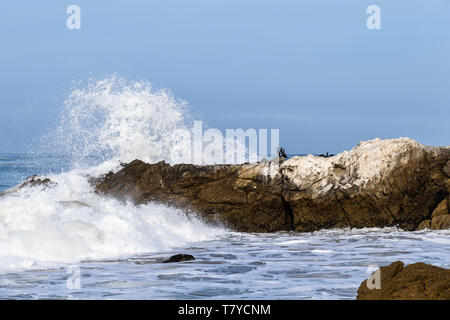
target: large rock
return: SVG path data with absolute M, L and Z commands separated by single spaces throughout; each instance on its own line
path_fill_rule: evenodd
M 380 289 L 373 288 L 369 289 L 367 285 L 367 280 L 363 281 L 359 287 L 357 299 L 362 300 L 424 300 L 433 299 L 450 300 L 450 270 L 437 267 L 421 263 L 415 263 L 404 267 L 403 262 L 397 261 L 388 266 L 380 268 Z
M 199 166 L 183 164 L 171 166 L 163 162 L 150 165 L 136 159 L 117 173 L 108 174 L 96 187 L 97 191 L 109 195 L 125 200 L 132 199 L 137 205 L 153 201 L 161 202 L 178 207 L 189 209 L 199 214 L 209 222 L 221 222 L 236 230 L 243 231 L 268 231 L 291 230 L 292 217 L 286 214 L 286 209 L 281 193 L 281 180 L 277 179 L 278 183 L 266 182 L 265 177 L 260 174 L 260 169 L 258 165 L 231 166 L 224 165 L 208 166 Z
M 397 225 L 406 230 L 414 230 L 420 222 L 430 217 L 434 209 L 449 193 L 446 181 L 449 176 L 444 170 L 450 159 L 450 147 L 439 148 L 423 146 L 411 139 L 403 138 L 390 140 L 374 140 L 361 143 L 351 151 L 342 153 L 330 158 L 319 158 L 311 156 L 292 158 L 282 164 L 281 169 L 284 179 L 284 198 L 290 205 L 294 213 L 294 223 L 297 231 L 309 231 L 314 224 L 319 228 L 344 227 L 377 227 Z
M 353 149 L 328 158 L 311 156 L 294 157 L 282 163 L 266 162 L 252 164 L 199 166 L 183 164 L 171 166 L 164 162 L 149 164 L 136 160 L 126 165 L 116 173 L 110 173 L 96 183 L 97 192 L 140 204 L 155 201 L 187 209 L 199 214 L 209 221 L 219 221 L 239 231 L 268 232 L 285 230 L 312 231 L 325 228 L 348 227 L 373 227 L 398 226 L 407 230 L 415 230 L 422 221 L 431 220 L 432 213 L 443 200 L 448 198 L 450 187 L 450 147 L 426 147 L 409 138 L 387 140 L 377 139 L 361 143 Z

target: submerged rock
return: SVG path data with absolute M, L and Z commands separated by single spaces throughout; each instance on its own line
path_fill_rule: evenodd
M 136 160 L 126 165 L 118 172 L 109 174 L 96 182 L 96 192 L 125 200 L 130 199 L 139 204 L 155 201 L 178 207 L 198 214 L 207 221 L 223 223 L 233 229 L 248 232 L 270 232 L 287 230 L 304 231 L 313 231 L 326 228 L 398 226 L 407 230 L 415 230 L 423 221 L 432 219 L 432 214 L 441 202 L 449 197 L 450 183 L 450 147 L 426 147 L 409 138 L 386 140 L 377 139 L 361 143 L 351 150 L 326 158 L 309 155 L 292 157 L 281 164 L 267 161 L 259 163 L 236 165 L 210 165 L 204 166 L 181 164 L 172 166 L 164 162 L 149 164 Z M 439 214 L 435 224 L 436 228 L 446 228 L 447 217 Z
M 56 183 L 52 181 L 48 178 L 42 178 L 37 175 L 33 175 L 33 176 L 28 177 L 24 182 L 17 186 L 6 190 L 2 192 L 0 192 L 0 197 L 9 194 L 13 193 L 21 189 L 28 187 L 41 187 L 44 189 L 50 187 L 52 187 L 56 185 Z
M 404 267 L 403 262 L 397 261 L 388 266 L 380 268 L 380 276 L 381 280 L 380 285 L 381 289 L 368 289 L 366 280 L 362 282 L 358 290 L 357 300 L 427 300 L 431 299 L 436 300 L 450 300 L 450 270 L 422 263 L 415 263 Z
M 168 259 L 163 262 L 164 263 L 168 263 L 181 262 L 195 260 L 194 256 L 187 254 L 179 254 L 172 256 Z
M 60 204 L 67 208 L 81 208 L 85 207 L 87 208 L 91 208 L 89 205 L 83 202 L 75 200 L 70 200 L 72 201 L 59 201 Z
M 39 186 L 48 187 L 56 185 L 57 184 L 53 182 L 48 178 L 40 178 L 39 176 L 35 175 L 28 177 L 27 180 L 20 185 L 21 189 L 23 187 L 34 187 Z

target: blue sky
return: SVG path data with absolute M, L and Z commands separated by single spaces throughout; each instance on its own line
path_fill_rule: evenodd
M 280 128 L 280 143 L 291 153 L 309 153 L 338 152 L 352 147 L 361 140 L 408 136 L 428 145 L 448 145 L 450 140 L 450 0 L 399 0 L 393 1 L 370 0 L 239 0 L 81 1 L 16 1 L 0 2 L 0 152 L 25 152 L 31 141 L 51 128 L 72 85 L 72 80 L 86 80 L 91 77 L 100 78 L 116 73 L 130 80 L 146 79 L 158 88 L 171 88 L 177 97 L 188 101 L 195 118 L 205 120 L 211 128 Z M 382 29 L 369 31 L 366 27 L 366 8 L 372 4 L 380 5 Z M 81 7 L 81 30 L 67 30 L 66 25 L 66 9 L 71 3 Z

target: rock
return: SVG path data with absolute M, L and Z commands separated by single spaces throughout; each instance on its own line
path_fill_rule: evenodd
M 439 216 L 435 217 L 431 220 L 431 224 L 430 229 L 435 230 L 439 230 L 450 229 L 450 215 L 442 215 L 444 216 Z
M 436 300 L 450 300 L 450 270 L 422 263 L 415 263 L 404 267 L 403 262 L 397 261 L 388 266 L 380 268 L 381 274 L 381 289 L 369 289 L 367 286 L 367 280 L 364 280 L 359 287 L 357 299 L 360 300 L 427 300 L 431 299 Z
M 155 201 L 178 207 L 197 214 L 212 223 L 220 222 L 238 231 L 255 232 L 271 232 L 289 230 L 305 232 L 328 228 L 355 227 L 375 227 L 398 226 L 406 230 L 415 230 L 424 220 L 430 220 L 433 212 L 443 200 L 448 198 L 450 182 L 450 147 L 426 147 L 409 138 L 386 140 L 377 139 L 361 143 L 351 150 L 326 158 L 309 155 L 292 157 L 281 164 L 267 161 L 259 163 L 236 165 L 213 165 L 203 166 L 180 164 L 172 166 L 164 162 L 149 164 L 136 160 L 126 165 L 117 173 L 110 173 L 95 182 L 96 192 L 124 200 L 130 199 L 139 204 Z M 445 227 L 447 219 L 435 223 L 435 227 Z
M 56 185 L 56 183 L 52 181 L 48 178 L 40 178 L 36 175 L 35 175 L 28 177 L 23 183 L 15 187 L 9 189 L 2 192 L 0 192 L 0 197 L 9 194 L 13 193 L 21 189 L 28 187 L 41 187 L 44 189 L 50 187 L 52 187 Z
M 419 225 L 416 230 L 432 229 L 431 228 L 431 219 L 427 219 L 427 220 L 422 221 Z
M 28 177 L 26 181 L 22 183 L 19 187 L 21 188 L 26 187 L 32 187 L 41 186 L 46 187 L 53 186 L 57 183 L 52 182 L 49 178 L 41 178 L 36 175 L 35 175 Z
M 438 217 L 439 216 L 446 215 L 450 214 L 450 209 L 448 205 L 448 200 L 446 199 L 444 199 L 434 210 L 432 214 L 432 218 Z
M 273 232 L 281 230 L 291 230 L 291 217 L 286 215 L 285 205 L 281 195 L 281 184 L 278 178 L 279 185 L 264 183 L 258 165 L 250 165 L 234 166 L 228 165 L 200 166 L 185 164 L 171 166 L 163 162 L 148 164 L 135 160 L 116 173 L 109 173 L 96 187 L 97 192 L 124 200 L 131 199 L 137 204 L 142 204 L 151 201 L 160 202 L 200 214 L 209 223 L 222 223 L 233 229 L 240 231 L 257 232 L 262 231 Z
M 187 254 L 179 254 L 172 256 L 168 259 L 163 262 L 164 263 L 168 263 L 181 262 L 195 260 L 194 256 Z
M 449 212 L 448 199 L 444 199 L 434 210 L 431 216 L 431 219 L 424 220 L 418 227 L 417 230 L 428 229 L 435 230 L 450 229 L 450 216 Z
M 319 158 L 311 156 L 291 158 L 280 167 L 284 177 L 283 198 L 291 206 L 294 216 L 293 224 L 296 231 L 309 231 L 321 228 L 348 227 L 373 227 L 396 226 L 408 230 L 414 230 L 424 220 L 429 219 L 433 210 L 447 195 L 445 182 L 446 174 L 443 169 L 450 159 L 450 148 L 424 147 L 412 139 L 403 138 L 390 140 L 374 140 L 361 143 L 350 151 L 341 153 L 331 158 Z

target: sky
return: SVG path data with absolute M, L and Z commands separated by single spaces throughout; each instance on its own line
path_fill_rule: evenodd
M 188 101 L 193 118 L 206 121 L 212 128 L 255 128 L 280 129 L 280 144 L 290 153 L 334 153 L 350 149 L 360 141 L 376 138 L 410 137 L 428 145 L 450 145 L 450 1 L 446 0 L 217 0 L 115 0 L 28 1 L 17 0 L 0 2 L 0 153 L 26 153 L 31 142 L 49 130 L 54 124 L 74 81 L 86 81 L 92 77 L 100 79 L 115 73 L 130 80 L 148 80 L 157 88 L 170 88 L 176 97 Z M 74 4 L 81 8 L 81 30 L 70 30 L 66 27 L 67 7 Z M 378 5 L 381 11 L 381 30 L 369 30 L 365 22 L 370 15 L 365 12 L 369 5 Z

